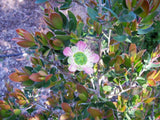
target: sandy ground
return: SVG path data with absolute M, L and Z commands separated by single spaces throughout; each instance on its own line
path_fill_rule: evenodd
M 18 37 L 16 30 L 18 28 L 22 28 L 30 32 L 41 31 L 43 31 L 45 27 L 42 16 L 42 11 L 39 6 L 44 6 L 44 4 L 35 4 L 35 0 L 0 0 L 0 97 L 4 95 L 6 90 L 5 86 L 5 82 L 10 82 L 14 87 L 19 88 L 21 87 L 20 84 L 10 81 L 8 77 L 13 71 L 14 73 L 15 68 L 21 70 L 21 66 L 22 67 L 26 65 L 29 65 L 29 56 L 24 56 L 22 55 L 14 56 L 8 57 L 13 54 L 25 53 L 25 50 L 20 47 L 13 41 L 12 42 L 12 38 Z M 73 3 L 72 7 L 70 10 L 74 12 L 76 15 L 80 15 L 84 20 L 86 18 L 86 14 L 84 14 L 86 10 L 81 6 L 77 6 L 77 4 Z M 52 5 L 57 6 L 57 3 Z M 65 15 L 66 14 L 68 12 L 64 11 Z M 7 55 L 9 56 L 7 57 L 3 57 Z

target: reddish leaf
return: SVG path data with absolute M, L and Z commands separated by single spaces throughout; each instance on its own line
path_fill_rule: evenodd
M 147 75 L 147 79 L 153 79 L 156 74 L 156 70 L 152 71 L 150 71 Z
M 147 16 L 149 12 L 149 2 L 146 0 L 144 0 L 141 6 L 143 8 L 144 12 L 139 15 L 142 17 L 142 18 Z
M 72 110 L 68 103 L 62 103 L 61 106 L 63 110 L 67 113 L 71 113 L 72 111 Z
M 137 48 L 135 44 L 131 44 L 129 48 L 130 57 L 131 56 L 135 57 L 133 56 L 135 56 L 137 52 Z
M 144 0 L 139 0 L 137 5 L 136 8 L 136 9 L 140 7 L 142 4 Z
M 131 36 L 131 31 L 129 27 L 125 27 L 124 29 L 127 34 Z
M 54 75 L 53 74 L 49 74 L 51 75 L 46 76 L 45 81 L 46 82 L 50 79 L 52 79 L 50 78 Z
M 13 38 L 12 40 L 17 42 L 22 41 L 27 41 L 23 38 Z
M 17 34 L 18 34 L 23 37 L 24 37 L 24 33 L 27 32 L 26 30 L 22 29 L 18 29 L 16 30 Z
M 15 72 L 11 74 L 10 73 L 9 77 L 12 81 L 17 82 L 22 82 L 28 80 L 28 76 L 26 75 L 20 75 L 20 76 L 16 73 Z
M 37 58 L 33 57 L 31 57 L 30 60 L 32 63 L 33 64 L 35 65 L 39 63 Z
M 53 42 L 54 45 L 58 47 L 63 47 L 64 45 L 62 41 L 58 39 L 55 39 Z
M 158 7 L 160 3 L 160 0 L 153 0 L 152 6 L 153 4 L 151 11 L 152 12 L 154 12 Z
M 132 23 L 131 29 L 132 31 L 136 31 L 137 27 L 137 20 L 134 20 Z
M 44 80 L 40 79 L 41 76 L 37 73 L 32 73 L 29 77 L 30 79 L 36 82 L 42 82 Z
M 126 4 L 129 10 L 131 10 L 132 6 L 131 7 L 132 3 L 132 0 L 125 0 L 126 2 Z
M 150 87 L 151 86 L 156 86 L 156 81 L 153 80 L 155 79 L 149 79 L 147 80 Z
M 122 57 L 118 55 L 117 57 L 116 55 L 116 64 L 121 65 L 124 61 Z
M 25 48 L 34 46 L 36 44 L 34 42 L 28 41 L 21 41 L 17 42 L 18 45 Z
M 25 105 L 27 103 L 26 100 L 16 100 L 17 103 L 19 103 L 19 105 Z
M 29 41 L 34 42 L 34 38 L 32 34 L 28 32 L 24 32 L 24 34 L 23 34 L 25 39 Z
M 46 17 L 45 15 L 44 20 L 50 28 L 55 29 L 50 21 L 49 17 Z
M 155 81 L 160 81 L 160 70 L 159 70 L 154 77 L 153 77 Z
M 116 119 L 115 118 L 114 113 L 112 109 L 109 109 L 107 112 L 107 116 L 106 114 L 107 118 L 107 119 L 112 120 Z
M 142 50 L 138 52 L 136 56 L 136 58 L 137 60 L 141 58 L 146 50 Z
M 4 110 L 10 110 L 12 108 L 8 105 L 4 104 L 0 104 L 0 108 Z
M 52 24 L 55 29 L 62 29 L 63 25 L 63 21 L 61 16 L 57 13 L 53 12 L 55 13 L 51 13 L 49 17 L 50 17 L 51 24 Z
M 87 96 L 88 96 L 88 93 L 86 89 L 83 85 L 77 84 L 76 89 L 77 87 L 77 91 L 80 93 L 82 93 Z
M 95 108 L 91 108 L 91 106 L 88 110 L 89 114 L 90 113 L 92 117 L 97 118 L 95 117 L 100 117 L 101 118 L 102 117 L 102 113 L 100 112 L 101 111 Z

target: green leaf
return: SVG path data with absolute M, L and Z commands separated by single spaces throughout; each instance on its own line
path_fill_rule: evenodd
M 82 35 L 84 23 L 80 22 L 77 27 L 77 36 L 80 37 Z
M 117 41 L 122 42 L 126 40 L 127 38 L 127 36 L 125 35 L 118 35 L 120 36 L 116 36 L 112 38 L 115 39 Z
M 71 36 L 69 35 L 56 35 L 56 38 L 62 40 L 62 41 L 66 41 L 71 39 Z
M 110 86 L 105 86 L 104 85 L 103 90 L 108 92 L 112 90 L 112 87 Z
M 142 23 L 147 23 L 145 22 L 149 23 L 147 22 L 153 20 L 153 19 L 156 15 L 157 17 L 157 14 L 160 12 L 156 11 L 146 17 L 142 20 Z
M 77 26 L 77 21 L 75 15 L 70 11 L 68 11 L 68 15 L 70 20 L 69 23 L 69 30 L 72 31 L 72 30 L 75 31 Z
M 118 15 L 113 11 L 109 8 L 106 7 L 102 8 L 110 12 L 118 19 Z
M 143 11 L 144 10 L 140 7 L 138 8 L 135 10 L 134 9 L 134 13 L 138 15 L 142 13 Z
M 86 102 L 84 101 L 87 101 L 87 96 L 84 95 L 86 94 L 81 93 L 80 95 L 79 93 L 79 97 L 82 101 Z
M 138 34 L 147 34 L 147 33 L 152 31 L 153 30 L 155 29 L 152 27 L 150 27 L 146 29 L 138 29 Z
M 63 20 L 63 28 L 67 28 L 68 24 L 68 19 L 67 18 L 62 12 L 58 11 L 57 11 L 61 16 Z
M 139 85 L 140 83 L 141 87 L 144 83 L 145 85 L 147 81 L 146 82 L 145 78 L 141 77 L 137 77 L 136 81 L 137 81 Z
M 97 10 L 96 12 L 93 8 L 88 7 L 87 10 L 87 12 L 90 18 L 97 21 L 98 14 Z
M 132 11 L 127 14 L 125 12 L 123 15 L 119 17 L 120 22 L 131 22 L 136 19 L 136 14 Z
M 43 3 L 49 0 L 36 0 L 35 3 L 38 4 Z
M 70 8 L 72 6 L 70 6 L 72 2 L 72 0 L 65 0 L 65 2 L 58 2 L 60 3 L 64 3 L 60 8 L 61 10 L 65 10 Z
M 34 81 L 30 80 L 29 80 L 22 82 L 22 85 L 25 86 L 30 86 L 34 84 Z

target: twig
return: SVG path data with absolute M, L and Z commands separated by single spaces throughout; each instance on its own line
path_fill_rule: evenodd
M 98 71 L 97 78 L 96 89 L 96 93 L 98 96 L 99 97 L 100 97 L 100 93 L 99 82 L 101 77 L 100 68 L 100 61 L 99 59 L 98 66 Z M 102 46 L 101 43 L 102 41 L 101 37 L 98 41 L 99 51 L 99 55 L 100 59 L 102 55 L 102 49 L 101 51 Z
M 107 51 L 109 54 L 109 49 L 111 36 L 111 30 L 112 32 L 111 28 L 109 31 L 108 44 L 108 51 Z
M 99 12 L 101 15 L 102 11 L 102 0 L 99 0 Z

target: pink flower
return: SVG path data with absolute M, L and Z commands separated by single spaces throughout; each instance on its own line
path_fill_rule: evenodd
M 69 71 L 74 72 L 77 70 L 81 71 L 85 71 L 86 73 L 90 75 L 93 74 L 94 70 L 93 69 L 93 63 L 97 63 L 99 60 L 99 55 L 95 53 L 94 53 L 89 49 L 87 48 L 87 44 L 85 42 L 81 41 L 80 41 L 75 45 L 77 46 L 74 46 L 70 48 L 71 47 L 67 47 L 63 50 L 63 54 L 68 57 L 70 58 L 68 58 L 69 68 L 68 67 Z

